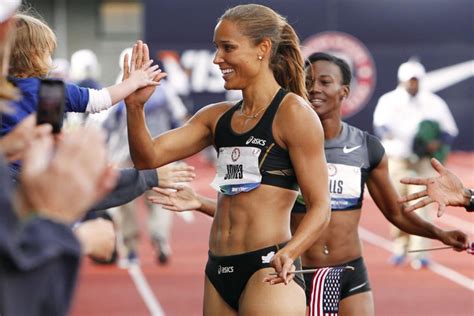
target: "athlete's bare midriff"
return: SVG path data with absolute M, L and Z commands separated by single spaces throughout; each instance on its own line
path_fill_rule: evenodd
M 358 228 L 361 212 L 360 210 L 338 211 L 331 212 L 331 219 L 329 225 L 318 240 L 301 256 L 303 266 L 313 267 L 332 266 L 345 263 L 361 257 L 362 253 L 362 249 L 358 233 Z M 292 214 L 292 226 L 296 227 L 304 214 Z
M 239 194 L 231 196 L 220 195 L 210 234 L 210 240 L 209 245 L 211 252 L 215 255 L 223 256 L 243 253 L 259 249 L 287 241 L 291 238 L 291 234 L 289 226 L 290 214 L 291 208 L 298 192 L 269 185 L 260 185 L 260 187 L 249 192 Z

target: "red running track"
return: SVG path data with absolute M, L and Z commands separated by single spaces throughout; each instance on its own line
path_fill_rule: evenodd
M 390 253 L 385 249 L 389 236 L 388 223 L 375 206 L 370 197 L 366 196 L 361 224 L 361 235 L 364 242 L 364 256 L 368 266 L 370 280 L 374 293 L 376 309 L 376 315 L 461 315 L 474 315 L 474 257 L 465 253 L 458 253 L 450 250 L 432 251 L 432 258 L 438 265 L 434 271 L 428 269 L 417 271 L 412 270 L 408 265 L 396 269 L 387 263 Z M 201 214 L 195 213 L 194 222 L 185 222 L 181 216 L 175 216 L 172 237 L 173 254 L 170 263 L 165 266 L 156 265 L 154 254 L 147 235 L 144 210 L 139 207 L 138 212 L 143 232 L 139 251 L 140 267 L 150 287 L 152 296 L 157 300 L 165 315 L 202 315 L 202 305 L 204 268 L 207 257 L 207 245 L 211 219 Z M 149 310 L 128 272 L 115 266 L 98 266 L 85 259 L 82 268 L 71 315 L 76 316 L 131 315 L 135 316 L 150 315 Z M 435 222 L 445 228 L 462 228 L 474 238 L 474 215 L 455 208 L 446 210 L 448 214 Z M 458 153 L 449 158 L 447 166 L 461 176 L 467 186 L 474 187 L 474 154 Z M 209 185 L 214 174 L 213 168 L 203 162 L 198 155 L 188 161 L 196 166 L 198 176 L 193 185 L 200 193 L 212 196 L 213 192 Z M 456 282 L 446 277 L 453 275 L 458 277 Z M 438 246 L 439 242 L 433 241 L 432 246 Z

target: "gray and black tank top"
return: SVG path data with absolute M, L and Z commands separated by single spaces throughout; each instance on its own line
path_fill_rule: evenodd
M 384 155 L 385 151 L 379 140 L 374 136 L 344 122 L 343 121 L 341 134 L 336 138 L 325 141 L 325 154 L 327 162 L 329 181 L 329 190 L 331 198 L 331 211 L 340 211 L 360 209 L 362 205 L 365 184 L 371 171 L 379 164 Z M 293 212 L 299 213 L 306 212 L 303 198 L 300 193 L 293 208 Z

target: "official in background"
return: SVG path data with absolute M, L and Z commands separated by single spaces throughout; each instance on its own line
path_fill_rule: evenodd
M 430 163 L 432 156 L 444 161 L 449 151 L 449 146 L 458 133 L 458 128 L 447 105 L 440 97 L 429 91 L 423 89 L 422 80 L 425 74 L 425 69 L 423 65 L 414 59 L 410 60 L 400 65 L 398 72 L 398 79 L 399 83 L 396 89 L 381 96 L 375 109 L 373 122 L 375 132 L 381 139 L 389 159 L 389 166 L 391 177 L 398 186 L 398 190 L 401 195 L 406 195 L 412 193 L 410 187 L 400 184 L 400 178 L 415 176 L 426 177 L 434 176 Z M 408 249 L 427 248 L 429 241 L 423 238 L 406 234 L 392 226 L 392 233 L 394 240 L 393 256 L 390 262 L 395 265 L 400 265 L 405 261 Z M 411 265 L 415 270 L 429 265 L 429 259 L 425 252 L 419 252 L 412 258 Z M 428 220 L 430 219 L 428 208 L 423 208 L 418 211 L 419 215 Z

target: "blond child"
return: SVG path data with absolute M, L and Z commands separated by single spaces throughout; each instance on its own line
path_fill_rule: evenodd
M 15 39 L 13 44 L 9 67 L 9 80 L 20 89 L 23 96 L 21 100 L 12 103 L 15 112 L 10 115 L 4 116 L 1 123 L 0 135 L 4 135 L 23 119 L 31 113 L 36 112 L 39 96 L 40 78 L 45 77 L 48 73 L 52 66 L 52 55 L 57 45 L 55 33 L 47 25 L 38 18 L 24 14 L 16 14 L 14 18 L 16 29 Z M 84 88 L 66 82 L 65 107 L 65 112 L 81 112 L 96 113 L 109 108 L 136 90 L 149 85 L 158 85 L 160 80 L 167 74 L 161 72 L 157 65 L 151 66 L 153 61 L 151 60 L 138 69 L 133 69 L 130 77 L 115 85 L 99 90 Z M 135 47 L 144 44 L 136 42 Z M 136 58 L 140 58 L 140 52 L 138 52 Z

